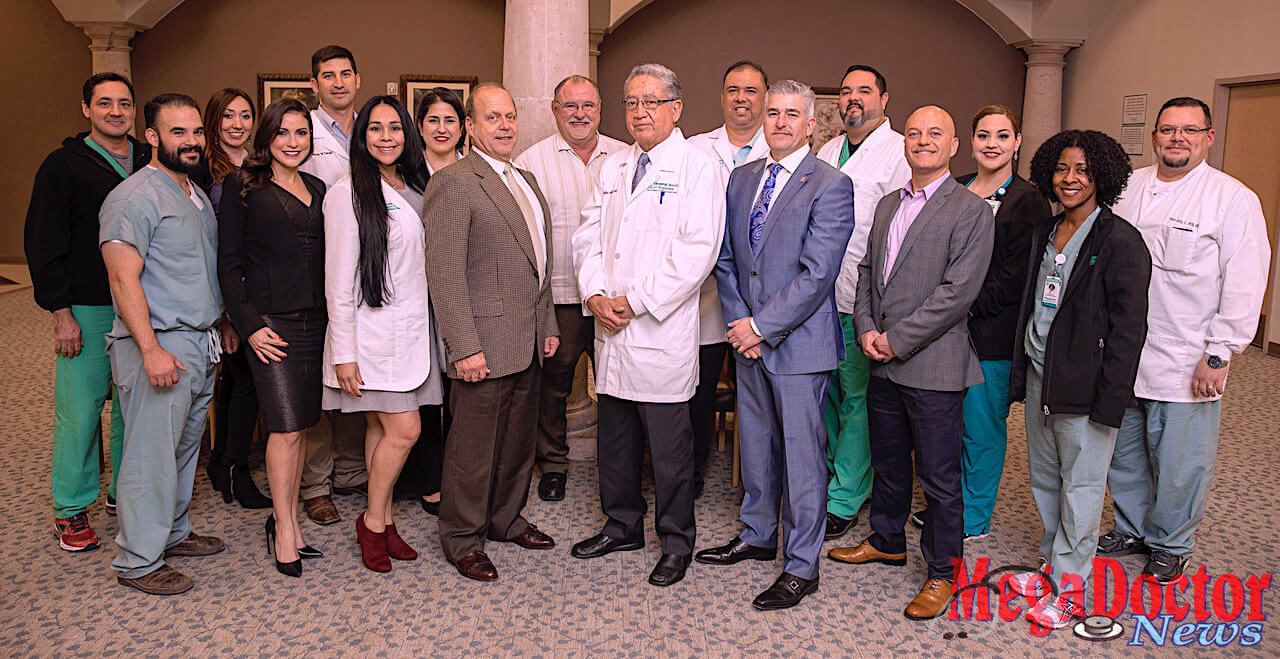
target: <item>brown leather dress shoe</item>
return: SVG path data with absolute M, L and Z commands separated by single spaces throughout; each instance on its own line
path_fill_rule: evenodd
M 855 547 L 842 547 L 833 549 L 828 553 L 829 558 L 839 562 L 854 564 L 879 563 L 888 565 L 901 566 L 906 564 L 906 553 L 892 554 L 881 552 L 873 547 L 867 539 Z
M 176 595 L 190 590 L 194 585 L 193 580 L 180 572 L 166 565 L 162 565 L 159 569 L 137 578 L 128 578 L 117 575 L 117 580 L 121 585 L 128 586 L 149 594 L 158 595 Z
M 460 574 L 468 578 L 480 581 L 494 581 L 499 577 L 496 569 L 486 554 L 482 551 L 475 551 L 458 560 L 455 565 Z
M 512 542 L 524 548 L 537 550 L 552 549 L 555 545 L 554 541 L 550 536 L 540 531 L 534 524 L 530 524 L 520 534 L 508 540 L 497 540 L 501 542 Z
M 341 518 L 329 494 L 319 496 L 304 500 L 304 509 L 308 517 L 314 522 L 321 525 L 327 525 L 339 522 Z
M 908 619 L 917 620 L 926 620 L 934 618 L 945 612 L 954 592 L 954 584 L 952 580 L 934 578 L 926 581 L 918 593 L 905 609 L 904 614 Z
M 180 543 L 166 549 L 164 553 L 164 557 L 183 556 L 206 556 L 216 554 L 225 550 L 225 544 L 220 538 L 209 536 L 200 536 L 193 531 Z

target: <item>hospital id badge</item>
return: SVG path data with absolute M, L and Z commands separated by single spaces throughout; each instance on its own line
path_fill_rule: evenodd
M 1061 298 L 1062 286 L 1063 282 L 1061 277 L 1054 275 L 1050 275 L 1045 277 L 1041 300 L 1041 304 L 1048 308 L 1057 308 Z

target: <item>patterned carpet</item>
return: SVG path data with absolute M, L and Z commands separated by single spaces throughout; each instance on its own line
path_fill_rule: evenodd
M 423 556 L 383 576 L 366 570 L 359 563 L 352 524 L 364 501 L 358 496 L 337 499 L 345 521 L 326 528 L 303 521 L 308 542 L 326 551 L 326 558 L 307 562 L 302 580 L 277 575 L 260 536 L 265 513 L 222 504 L 199 471 L 191 515 L 198 532 L 223 536 L 230 549 L 214 557 L 173 559 L 173 564 L 196 579 L 196 589 L 180 597 L 158 598 L 116 585 L 108 565 L 115 552 L 115 523 L 98 504 L 90 515 L 105 547 L 85 555 L 58 550 L 51 531 L 49 483 L 53 357 L 48 347 L 50 322 L 26 290 L 0 296 L 0 500 L 7 506 L 0 527 L 0 577 L 11 613 L 0 618 L 0 654 L 7 656 L 131 655 L 444 656 L 800 656 L 1127 655 L 1190 656 L 1200 648 L 1156 648 L 1148 636 L 1141 647 L 1127 646 L 1135 627 L 1126 612 L 1124 636 L 1106 643 L 1082 640 L 1065 631 L 1033 639 L 1025 622 L 998 623 L 986 638 L 942 638 L 943 633 L 980 635 L 987 624 L 944 622 L 935 627 L 907 620 L 900 613 L 925 576 L 915 529 L 908 529 L 911 551 L 906 568 L 845 566 L 824 560 L 821 589 L 796 609 L 768 614 L 752 610 L 749 600 L 776 577 L 779 564 L 754 563 L 722 568 L 694 564 L 684 583 L 662 590 L 644 582 L 660 551 L 649 520 L 646 549 L 583 562 L 569 556 L 568 547 L 603 524 L 596 497 L 594 462 L 574 463 L 566 501 L 550 504 L 531 496 L 526 516 L 560 543 L 547 553 L 491 543 L 489 551 L 502 576 L 495 584 L 464 580 L 442 559 L 435 520 L 415 505 L 401 504 L 398 527 Z M 1277 493 L 1280 362 L 1251 350 L 1232 367 L 1217 478 L 1192 569 L 1202 561 L 1211 575 L 1270 573 L 1280 568 L 1280 497 Z M 1010 452 L 991 536 L 965 544 L 969 557 L 989 557 L 994 565 L 1033 563 L 1040 527 L 1027 482 L 1020 406 L 1011 417 Z M 698 501 L 699 548 L 723 542 L 736 533 L 740 491 L 730 487 L 730 455 L 715 451 L 706 495 Z M 1280 654 L 1278 633 L 1264 622 L 1261 644 L 1245 649 L 1236 643 L 1213 651 L 1230 655 Z M 858 526 L 840 543 L 859 541 L 867 532 L 865 510 Z M 1121 559 L 1131 576 L 1142 568 L 1141 556 Z M 1261 607 L 1270 619 L 1278 611 L 1268 591 Z M 258 456 L 254 464 L 260 484 L 265 481 Z

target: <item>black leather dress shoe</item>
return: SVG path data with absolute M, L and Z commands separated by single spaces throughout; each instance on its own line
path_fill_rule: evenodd
M 808 580 L 800 578 L 785 572 L 771 586 L 755 598 L 752 603 L 753 607 L 760 610 L 777 610 L 789 608 L 799 604 L 806 595 L 816 591 L 819 585 L 818 577 Z
M 682 580 L 691 561 L 691 556 L 687 554 L 682 555 L 672 554 L 663 554 L 648 578 L 650 584 L 663 587 L 672 585 Z
M 828 512 L 824 540 L 830 540 L 842 537 L 856 524 L 856 516 L 851 519 L 846 519 L 838 516 Z
M 775 560 L 777 552 L 775 548 L 764 548 L 752 546 L 744 541 L 739 537 L 735 537 L 732 541 L 725 545 L 700 551 L 695 554 L 695 560 L 701 563 L 724 565 L 731 565 L 747 559 L 765 561 Z
M 540 478 L 538 489 L 539 498 L 545 501 L 560 501 L 564 499 L 566 490 L 567 474 L 563 472 L 543 472 Z
M 577 558 L 586 559 L 602 556 L 618 551 L 629 551 L 641 549 L 644 545 L 643 540 L 635 540 L 615 539 L 601 533 L 575 544 L 571 549 L 571 555 Z

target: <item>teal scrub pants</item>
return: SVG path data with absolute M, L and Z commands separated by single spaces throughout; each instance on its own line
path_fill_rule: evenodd
M 1087 415 L 1061 414 L 1042 415 L 1034 401 L 1041 400 L 1041 376 L 1032 365 L 1027 368 L 1026 400 L 1033 401 L 1024 412 L 1031 490 L 1044 527 L 1040 549 L 1050 568 L 1050 574 L 1060 589 L 1076 591 L 1083 589 L 1091 570 L 1091 562 L 1096 553 L 1108 474 L 1118 430 L 1091 421 Z M 1079 575 L 1080 583 L 1063 579 L 1068 574 Z
M 827 512 L 846 519 L 854 519 L 859 509 L 871 494 L 872 475 L 867 414 L 866 392 L 869 381 L 870 362 L 858 346 L 851 314 L 839 313 L 846 349 L 846 357 L 833 372 L 823 411 L 823 416 L 828 438 L 826 455 L 829 476 Z
M 186 538 L 192 530 L 188 515 L 198 454 L 214 387 L 216 365 L 209 361 L 207 333 L 200 331 L 169 331 L 156 333 L 161 347 L 176 357 L 188 370 L 180 371 L 178 384 L 162 388 L 151 385 L 136 343 L 130 337 L 113 341 L 109 348 L 113 371 L 125 418 L 122 462 L 118 482 L 119 551 L 111 567 L 126 578 L 138 578 L 163 567 L 163 552 Z
M 985 382 L 968 388 L 963 403 L 963 418 L 962 483 L 964 503 L 964 534 L 969 535 L 982 535 L 988 533 L 1002 475 L 1007 444 L 1007 420 L 1010 408 L 1009 393 L 1012 362 L 1008 360 L 982 360 L 980 363 Z
M 1151 548 L 1177 555 L 1189 554 L 1195 545 L 1192 536 L 1203 519 L 1215 468 L 1219 439 L 1221 401 L 1181 403 L 1139 399 L 1139 406 L 1126 410 L 1117 439 L 1108 480 L 1114 504 L 1116 531 L 1142 540 Z
M 97 305 L 89 306 L 73 305 L 71 311 L 80 328 L 84 345 L 82 351 L 74 358 L 57 357 L 55 368 L 55 412 L 51 480 L 54 516 L 65 519 L 83 512 L 98 499 L 100 488 L 99 456 L 100 450 L 99 424 L 106 399 L 112 397 L 109 439 L 112 476 L 108 489 L 108 496 L 115 498 L 116 480 L 120 465 L 123 429 L 120 403 L 112 388 L 111 365 L 107 352 L 105 336 L 112 326 L 114 315 L 113 307 Z

